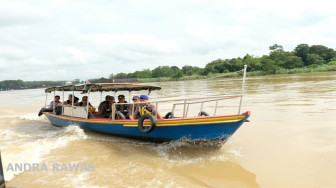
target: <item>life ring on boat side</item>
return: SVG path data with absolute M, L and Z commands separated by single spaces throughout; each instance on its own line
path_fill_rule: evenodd
M 164 118 L 166 119 L 170 119 L 174 118 L 174 113 L 172 112 L 168 112 L 165 116 Z
M 207 112 L 201 111 L 198 113 L 198 116 L 209 116 L 209 114 Z
M 115 114 L 117 119 L 126 119 L 125 115 L 119 111 L 118 112 L 117 110 Z
M 141 132 L 145 133 L 149 133 L 153 131 L 155 129 L 156 125 L 156 121 L 153 115 L 149 114 L 145 114 L 141 116 L 138 121 L 138 128 Z M 143 126 L 143 123 L 145 119 L 149 119 L 150 121 L 150 126 Z

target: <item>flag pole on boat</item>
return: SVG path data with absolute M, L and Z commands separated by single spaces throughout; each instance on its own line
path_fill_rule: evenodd
M 239 107 L 238 114 L 240 114 L 242 102 L 243 97 L 244 93 L 245 80 L 246 74 L 247 65 L 244 65 L 243 73 L 243 77 L 242 90 L 241 94 Z

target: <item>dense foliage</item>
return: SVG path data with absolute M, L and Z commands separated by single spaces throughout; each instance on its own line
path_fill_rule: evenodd
M 261 57 L 257 57 L 248 54 L 241 58 L 241 57 L 229 59 L 218 59 L 208 63 L 204 68 L 186 65 L 181 68 L 174 66 L 160 66 L 152 70 L 146 69 L 141 71 L 137 71 L 133 73 L 119 73 L 115 75 L 111 74 L 110 79 L 125 78 L 138 78 L 142 79 L 147 78 L 156 78 L 165 77 L 174 79 L 174 78 L 178 79 L 184 76 L 205 76 L 210 74 L 234 72 L 242 69 L 243 65 L 248 65 L 248 71 L 259 71 L 265 74 L 272 74 L 283 71 L 285 69 L 291 69 L 307 67 L 313 67 L 324 64 L 336 64 L 336 51 L 323 45 L 314 45 L 310 46 L 306 44 L 300 44 L 292 51 L 285 51 L 281 45 L 275 44 L 269 47 L 270 53 Z
M 47 86 L 56 86 L 63 85 L 67 82 L 63 81 L 32 81 L 14 80 L 3 80 L 5 81 L 0 81 L 0 90 L 19 89 L 38 88 L 43 88 Z M 80 81 L 77 79 L 73 81 L 73 83 L 77 83 Z
M 183 77 L 192 77 L 196 78 L 209 75 L 233 72 L 240 70 L 246 63 L 249 72 L 258 72 L 261 74 L 270 74 L 292 72 L 288 70 L 296 70 L 299 68 L 312 68 L 325 65 L 336 65 L 336 52 L 335 50 L 322 45 L 314 45 L 310 46 L 306 44 L 300 44 L 292 51 L 285 51 L 281 45 L 275 44 L 269 47 L 270 53 L 261 57 L 257 57 L 248 54 L 241 58 L 241 57 L 229 59 L 218 59 L 208 63 L 204 68 L 198 68 L 200 67 L 186 65 L 181 68 L 174 66 L 159 66 L 152 70 L 148 69 L 131 73 L 125 73 L 111 74 L 109 78 L 112 79 L 137 78 L 142 79 L 159 79 L 164 78 L 175 79 L 179 79 Z M 29 81 L 25 82 L 21 80 L 7 80 L 3 81 L 0 81 L 0 90 L 13 89 L 35 88 L 49 86 L 62 85 L 66 82 L 62 81 Z M 77 79 L 72 82 L 77 83 L 81 81 Z

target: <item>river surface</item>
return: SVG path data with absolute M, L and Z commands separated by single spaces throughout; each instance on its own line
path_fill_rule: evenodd
M 251 110 L 250 122 L 245 123 L 220 149 L 191 145 L 180 141 L 158 144 L 123 138 L 92 132 L 85 131 L 75 126 L 60 128 L 52 126 L 44 116 L 38 118 L 37 113 L 45 102 L 44 89 L 8 91 L 0 91 L 0 147 L 7 186 L 24 187 L 163 187 L 336 187 L 336 120 L 336 72 L 247 77 L 245 95 L 241 112 Z M 230 79 L 202 80 L 154 83 L 154 85 L 161 86 L 163 90 L 151 92 L 150 100 L 158 100 L 240 94 L 241 79 Z M 235 100 L 221 102 L 218 113 L 237 114 L 239 100 Z M 99 105 L 99 94 L 91 94 L 93 106 Z M 161 105 L 160 112 L 165 113 L 171 109 L 171 105 Z M 209 104 L 204 108 L 211 114 L 214 104 Z M 27 166 L 26 171 L 14 168 L 22 164 Z M 78 170 L 71 170 L 67 165 L 79 165 Z M 191 107 L 190 114 L 196 113 L 199 107 Z M 47 99 L 49 103 L 52 98 L 52 93 Z M 33 170 L 31 165 L 40 165 Z

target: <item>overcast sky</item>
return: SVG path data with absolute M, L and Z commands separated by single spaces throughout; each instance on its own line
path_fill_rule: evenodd
M 187 65 L 203 67 L 212 60 L 241 57 L 247 54 L 258 56 L 264 55 L 269 53 L 268 47 L 276 43 L 282 45 L 287 52 L 293 50 L 298 44 L 305 43 L 311 45 L 320 44 L 336 49 L 336 13 L 334 4 L 332 0 L 307 1 L 283 0 L 279 1 L 263 0 L 155 0 L 26 0 L 0 0 L 0 80 L 14 79 L 31 80 L 68 80 L 79 79 L 84 80 L 92 78 L 108 77 L 111 73 L 128 72 L 167 65 L 180 67 Z

